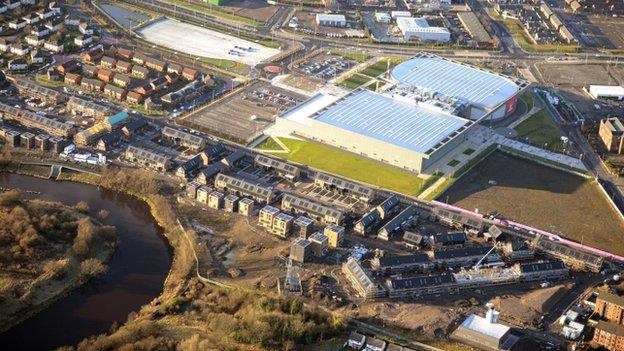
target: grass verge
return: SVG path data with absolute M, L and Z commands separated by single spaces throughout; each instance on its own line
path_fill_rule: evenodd
M 405 170 L 382 163 L 338 148 L 315 142 L 283 138 L 279 139 L 291 150 L 287 153 L 274 153 L 275 156 L 299 163 L 308 165 L 314 168 L 368 184 L 381 187 L 404 194 L 414 196 L 420 193 L 424 188 L 425 181 L 416 174 Z M 268 139 L 257 147 L 260 151 L 282 150 L 272 139 Z
M 561 130 L 552 119 L 546 110 L 541 110 L 525 120 L 514 128 L 518 133 L 518 137 L 534 145 L 558 152 L 562 152 L 565 146 L 561 138 L 563 134 Z
M 357 73 L 355 73 L 340 83 L 339 86 L 345 87 L 353 90 L 367 83 L 372 80 L 372 78 L 368 76 Z

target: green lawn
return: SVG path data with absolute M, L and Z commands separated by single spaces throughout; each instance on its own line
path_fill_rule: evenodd
M 363 51 L 362 52 L 358 52 L 346 51 L 334 50 L 336 51 L 331 51 L 330 54 L 344 57 L 346 59 L 358 62 L 364 62 L 368 60 L 371 56 L 371 55 Z
M 263 38 L 258 41 L 258 43 L 266 47 L 273 48 L 277 49 L 281 47 L 281 43 L 279 41 L 272 39 Z
M 263 23 L 257 20 L 241 16 L 231 13 L 219 10 L 219 6 L 214 5 L 210 6 L 203 5 L 183 0 L 172 0 L 171 2 L 191 9 L 200 12 L 211 15 L 217 17 L 242 23 L 254 26 L 261 26 Z
M 360 156 L 343 150 L 319 143 L 285 138 L 279 139 L 290 149 L 290 153 L 273 153 L 274 156 L 283 158 L 341 176 L 401 193 L 414 196 L 420 193 L 424 180 L 414 173 Z M 273 140 L 268 139 L 258 146 L 258 150 L 277 150 L 281 149 Z
M 231 60 L 205 57 L 199 59 L 205 64 L 211 65 L 216 67 L 236 73 L 240 74 L 246 72 L 248 68 L 248 66 L 242 63 Z
M 559 152 L 562 151 L 564 146 L 561 137 L 563 133 L 545 110 L 541 110 L 524 121 L 514 128 L 518 132 L 520 140 L 525 140 L 532 144 L 548 149 Z
M 351 76 L 343 81 L 338 85 L 351 89 L 355 89 L 367 83 L 372 80 L 372 78 L 358 73 L 356 73 Z
M 527 108 L 527 112 L 531 110 L 534 105 L 533 96 L 530 90 L 529 90 L 520 95 L 520 98 L 526 106 Z
M 393 68 L 401 62 L 403 61 L 403 58 L 384 58 L 360 72 L 361 74 L 369 76 L 374 78 L 385 72 L 389 69 Z

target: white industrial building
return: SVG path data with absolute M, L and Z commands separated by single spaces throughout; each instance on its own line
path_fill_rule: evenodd
M 395 19 L 402 17 L 411 17 L 411 13 L 408 11 L 391 11 L 391 16 L 394 20 Z
M 488 306 L 488 310 L 486 314 L 485 318 L 474 314 L 472 314 L 467 318 L 461 324 L 453 334 L 452 337 L 470 345 L 475 346 L 481 349 L 494 351 L 505 350 L 510 350 L 517 342 L 519 338 L 511 333 L 511 328 L 505 325 L 498 323 L 499 312 L 493 309 L 492 306 Z
M 375 15 L 375 20 L 380 23 L 390 23 L 392 19 L 391 15 L 389 13 L 385 12 L 376 12 Z
M 529 86 L 526 81 L 483 70 L 467 64 L 454 61 L 427 53 L 420 53 L 415 57 L 396 66 L 391 72 L 392 79 L 400 84 L 414 88 L 442 98 L 452 98 L 465 103 L 469 106 L 467 111 L 462 115 L 473 120 L 478 120 L 487 116 L 488 119 L 498 119 L 506 117 L 515 110 L 517 97 L 521 90 Z
M 344 15 L 338 14 L 316 14 L 316 21 L 317 25 L 323 26 L 340 27 L 346 27 L 346 19 Z
M 620 86 L 593 85 L 590 85 L 588 91 L 589 94 L 595 99 L 613 99 L 622 100 L 624 97 L 624 87 Z
M 446 42 L 450 41 L 450 32 L 447 28 L 441 27 L 434 27 L 430 26 L 425 18 L 404 17 L 396 18 L 397 26 L 401 31 L 406 41 L 417 39 L 424 42 Z
M 431 55 L 425 54 L 400 64 L 392 70 L 391 75 L 396 82 L 381 93 L 365 89 L 357 90 L 343 97 L 322 90 L 304 102 L 279 116 L 273 129 L 277 133 L 291 134 L 323 143 L 414 172 L 421 173 L 466 140 L 466 132 L 479 121 L 496 114 L 496 118 L 504 117 L 515 109 L 515 97 L 527 84 L 523 81 L 515 82 L 509 78 Z

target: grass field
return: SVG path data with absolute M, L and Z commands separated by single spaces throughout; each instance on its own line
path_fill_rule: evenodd
M 519 138 L 537 146 L 543 147 L 547 149 L 559 152 L 563 151 L 564 147 L 564 143 L 561 140 L 562 132 L 545 110 L 541 110 L 530 117 L 515 127 L 515 130 L 519 133 Z
M 344 57 L 346 59 L 358 62 L 364 62 L 371 58 L 371 55 L 363 51 L 359 52 L 349 51 L 335 50 L 331 50 L 330 54 Z
M 522 100 L 526 107 L 526 111 L 528 112 L 529 111 L 533 108 L 534 105 L 533 96 L 531 92 L 532 91 L 527 91 L 520 95 L 520 99 Z
M 275 156 L 306 165 L 341 176 L 384 188 L 404 194 L 414 196 L 421 192 L 424 180 L 416 174 L 336 148 L 319 143 L 285 138 L 279 138 L 291 151 L 287 153 L 272 153 Z M 270 151 L 283 150 L 274 140 L 269 138 L 258 146 L 259 150 Z
M 372 78 L 368 76 L 357 73 L 355 73 L 340 83 L 339 86 L 341 86 L 345 87 L 349 89 L 355 89 L 367 83 L 372 80 Z
M 203 57 L 199 60 L 203 63 L 229 71 L 241 74 L 247 71 L 249 67 L 243 63 L 225 59 L 221 59 L 205 57 Z
M 441 199 L 468 209 L 478 208 L 481 213 L 497 211 L 507 217 L 532 226 L 560 234 L 566 237 L 618 254 L 624 254 L 624 243 L 621 239 L 621 233 L 624 233 L 624 225 L 602 194 L 594 181 L 496 151 L 459 179 L 442 195 Z

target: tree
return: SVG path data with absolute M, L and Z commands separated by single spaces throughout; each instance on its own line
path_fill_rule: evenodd
M 102 209 L 98 211 L 98 217 L 102 219 L 106 219 L 109 215 L 110 213 L 109 211 L 105 209 Z
M 83 261 L 80 265 L 80 269 L 82 274 L 88 277 L 94 277 L 105 273 L 109 268 L 99 260 L 94 258 L 90 258 Z
M 88 204 L 84 201 L 80 201 L 73 207 L 78 211 L 84 213 L 88 213 L 90 209 Z

